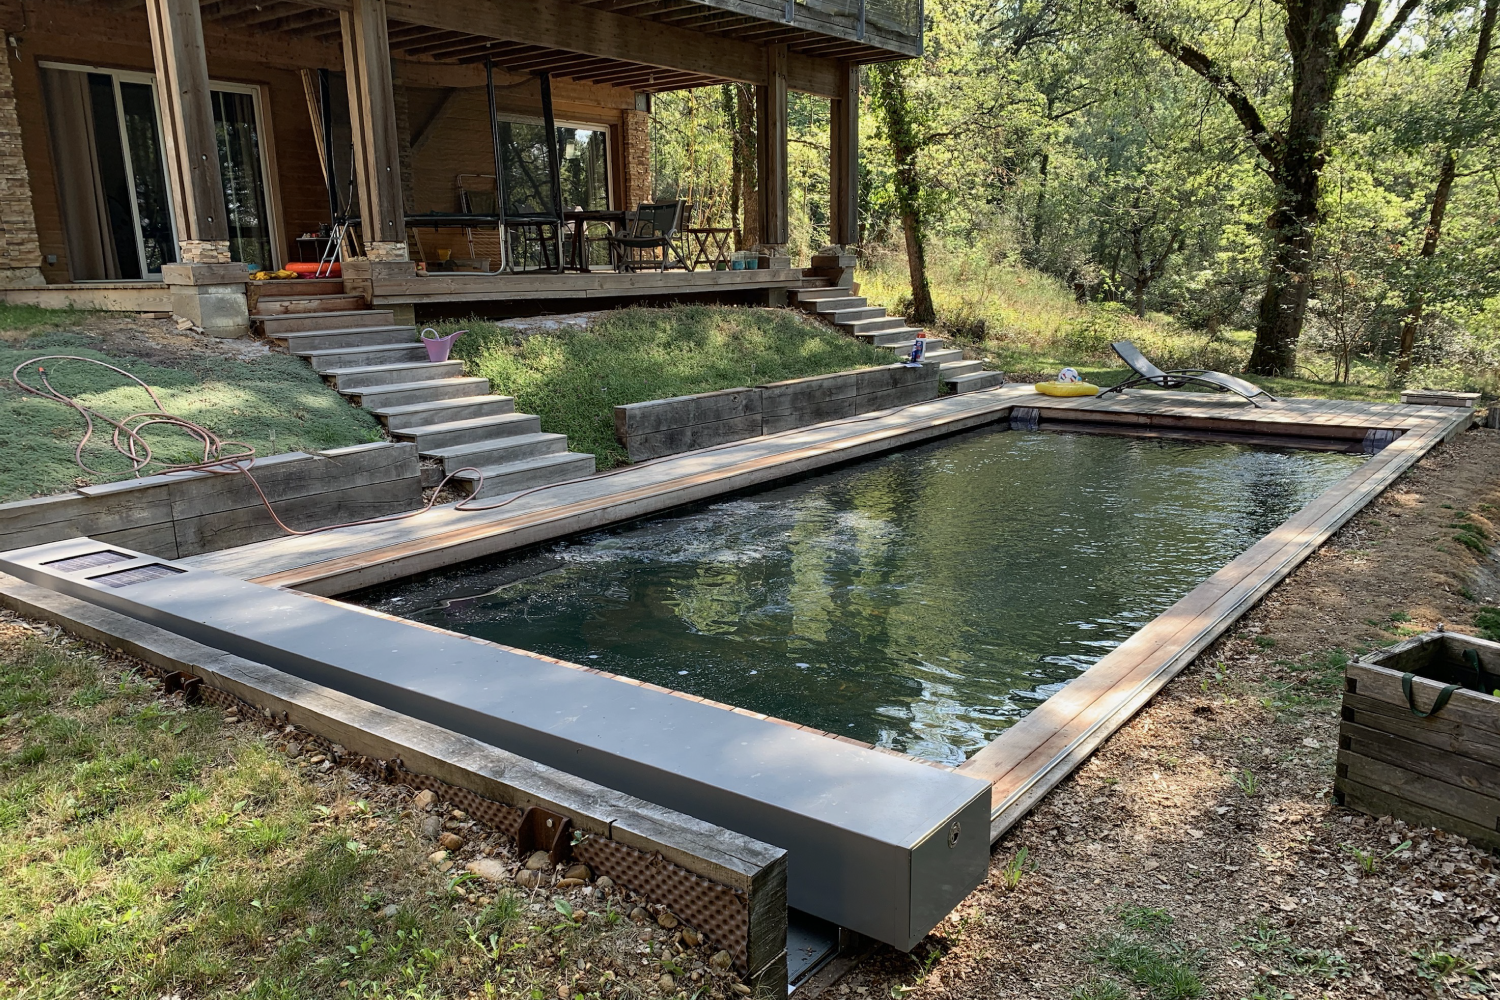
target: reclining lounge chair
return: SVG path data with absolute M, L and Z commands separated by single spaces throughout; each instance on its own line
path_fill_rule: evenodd
M 1240 378 L 1214 371 L 1191 369 L 1163 371 L 1148 360 L 1131 341 L 1119 341 L 1111 345 L 1116 353 L 1137 375 L 1103 391 L 1100 396 L 1147 384 L 1166 389 L 1174 389 L 1189 385 L 1201 385 L 1223 392 L 1234 392 L 1257 407 L 1256 397 L 1261 396 L 1276 402 L 1275 397 L 1264 389 Z

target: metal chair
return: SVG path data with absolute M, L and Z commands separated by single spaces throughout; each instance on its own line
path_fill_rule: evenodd
M 1119 341 L 1111 345 L 1116 354 L 1136 373 L 1136 377 L 1104 390 L 1101 396 L 1146 384 L 1166 389 L 1174 389 L 1189 385 L 1201 385 L 1217 391 L 1236 393 L 1259 409 L 1255 397 L 1264 396 L 1272 401 L 1278 400 L 1263 388 L 1233 376 L 1209 370 L 1190 369 L 1163 371 L 1148 360 L 1131 341 Z
M 675 266 L 689 269 L 676 242 L 685 203 L 682 199 L 663 203 L 644 203 L 639 206 L 634 220 L 628 221 L 623 235 L 609 237 L 609 244 L 617 254 L 617 271 L 642 270 L 654 264 L 657 270 L 665 271 L 675 257 Z M 645 257 L 646 251 L 658 251 L 649 258 Z

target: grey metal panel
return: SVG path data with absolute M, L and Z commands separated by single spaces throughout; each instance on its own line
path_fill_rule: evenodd
M 546 660 L 302 595 L 193 570 L 112 589 L 92 577 L 162 561 L 108 545 L 137 559 L 64 574 L 42 564 L 107 547 L 102 542 L 77 539 L 0 554 L 2 571 L 478 739 L 560 769 L 787 849 L 789 904 L 904 950 L 910 948 L 984 878 L 989 859 L 988 838 L 982 835 L 991 789 L 984 781 Z M 966 831 L 950 849 L 947 830 L 956 819 Z

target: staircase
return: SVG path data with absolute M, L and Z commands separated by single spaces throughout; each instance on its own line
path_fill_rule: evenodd
M 875 346 L 890 349 L 898 358 L 908 355 L 920 330 L 908 326 L 903 317 L 889 315 L 884 308 L 871 305 L 850 288 L 835 285 L 830 277 L 805 277 L 803 286 L 790 291 L 796 306 L 829 322 L 844 332 Z M 984 370 L 981 360 L 964 360 L 962 350 L 946 347 L 946 341 L 928 334 L 924 358 L 928 363 L 937 362 L 944 387 L 948 392 L 968 392 L 1000 385 L 1004 383 L 1004 373 Z
M 566 435 L 541 432 L 539 416 L 515 412 L 513 397 L 491 394 L 489 380 L 465 375 L 462 361 L 430 362 L 415 327 L 396 323 L 393 311 L 369 308 L 361 296 L 345 294 L 341 280 L 288 279 L 253 283 L 250 316 L 256 331 L 273 344 L 308 361 L 339 392 L 375 415 L 395 440 L 414 442 L 420 456 L 441 464 L 442 476 L 470 466 L 479 470 L 484 482 L 472 471 L 458 473 L 452 482 L 466 484 L 475 497 L 493 496 L 590 475 L 596 467 L 594 455 L 568 452 Z

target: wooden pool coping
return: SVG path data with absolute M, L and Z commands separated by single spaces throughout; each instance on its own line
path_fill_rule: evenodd
M 448 505 L 418 519 L 273 540 L 182 560 L 186 564 L 259 583 L 329 596 L 595 529 L 1001 421 L 1016 407 L 1035 408 L 1042 426 L 1068 424 L 1160 436 L 1230 436 L 1253 443 L 1357 448 L 1371 430 L 1395 432 L 1393 441 L 1128 639 L 956 769 L 992 784 L 991 840 L 1005 832 L 1172 678 L 1365 505 L 1438 444 L 1468 428 L 1474 411 L 1448 407 L 1288 398 L 1256 409 L 1233 396 L 1140 390 L 1123 396 L 1056 398 L 1038 395 L 1029 385 L 1009 385 L 689 453 L 523 496 L 497 509 L 465 512 Z

